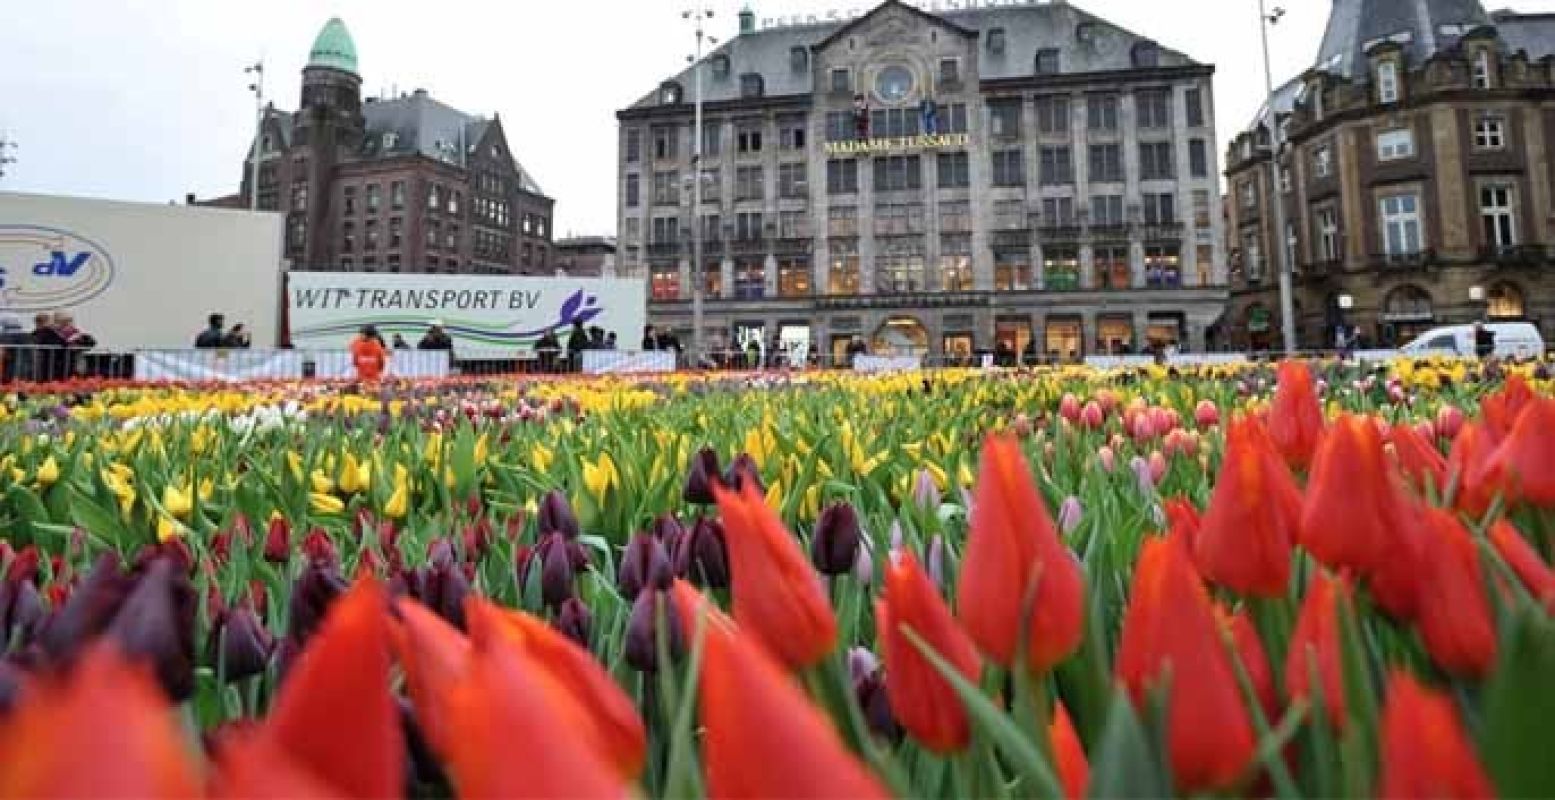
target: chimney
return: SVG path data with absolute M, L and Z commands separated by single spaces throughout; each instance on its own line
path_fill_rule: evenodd
M 755 13 L 749 5 L 745 5 L 739 13 L 739 29 L 740 35 L 752 34 L 756 32 L 756 17 Z

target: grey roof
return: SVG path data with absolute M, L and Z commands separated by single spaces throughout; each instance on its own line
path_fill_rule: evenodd
M 1391 39 L 1402 46 L 1410 63 L 1419 64 L 1439 52 L 1453 47 L 1461 36 L 1476 27 L 1491 24 L 1492 20 L 1477 0 L 1334 0 L 1326 31 L 1314 67 L 1349 79 L 1364 79 L 1367 73 L 1365 52 L 1372 46 Z
M 1002 55 L 983 51 L 979 59 L 982 80 L 1032 76 L 1035 56 L 1040 49 L 1059 49 L 1061 72 L 1079 73 L 1130 69 L 1133 44 L 1152 40 L 1130 32 L 1064 1 L 1038 4 L 923 13 L 940 17 L 952 25 L 984 33 L 998 27 L 1005 31 L 1006 46 Z M 703 74 L 703 99 L 709 103 L 738 99 L 741 95 L 741 75 L 756 73 L 762 76 L 764 94 L 767 98 L 811 94 L 813 69 L 793 70 L 790 53 L 794 47 L 812 48 L 857 20 L 849 20 L 812 25 L 772 28 L 735 36 L 708 55 L 705 65 L 720 55 L 729 58 L 728 75 L 718 79 L 710 67 Z M 1159 65 L 1165 67 L 1197 65 L 1196 60 L 1163 46 L 1159 50 Z M 692 94 L 694 74 L 688 69 L 668 79 L 679 83 L 688 99 Z M 644 108 L 659 105 L 657 85 L 631 107 Z M 1093 23 L 1091 41 L 1081 44 L 1075 32 L 1080 23 Z M 867 13 L 865 17 L 890 4 L 890 0 Z
M 361 155 L 371 158 L 416 154 L 464 166 L 466 155 L 478 145 L 492 122 L 485 118 L 467 114 L 435 100 L 422 89 L 395 99 L 369 99 L 362 107 L 367 133 Z M 545 194 L 528 172 L 514 158 L 513 163 L 525 191 L 537 194 Z
M 1306 85 L 1299 77 L 1290 80 L 1276 89 L 1274 95 L 1274 106 L 1278 115 L 1288 115 L 1293 111 L 1296 103 L 1304 97 Z M 1258 109 L 1247 130 L 1253 130 L 1266 125 L 1269 104 L 1266 100 Z
M 1555 14 L 1519 14 L 1509 11 L 1497 11 L 1492 14 L 1499 34 L 1509 53 L 1526 52 L 1530 60 L 1536 61 L 1555 54 Z

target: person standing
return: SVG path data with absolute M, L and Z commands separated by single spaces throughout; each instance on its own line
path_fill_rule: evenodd
M 217 313 L 213 313 L 208 316 L 208 327 L 197 336 L 194 345 L 196 349 L 217 349 L 223 347 L 226 336 L 224 315 Z
M 231 349 L 249 349 L 251 345 L 251 337 L 244 324 L 238 323 L 233 326 L 222 339 L 220 347 Z
M 55 326 L 53 315 L 46 313 L 35 316 L 35 327 L 30 334 L 31 341 L 34 347 L 30 372 L 31 379 L 40 383 L 54 382 L 63 378 L 66 359 L 65 349 L 67 342 Z
M 1475 354 L 1481 360 L 1485 360 L 1494 354 L 1496 334 L 1481 322 L 1475 322 L 1473 328 Z
M 641 349 L 645 352 L 650 352 L 660 349 L 659 341 L 654 326 L 649 325 L 644 327 Z
M 433 320 L 428 330 L 418 344 L 418 349 L 428 351 L 452 351 L 453 343 L 451 337 L 446 331 L 441 320 Z
M 568 367 L 570 371 L 581 371 L 583 351 L 587 349 L 589 344 L 589 333 L 581 321 L 575 320 L 571 329 L 566 347 L 569 362 Z
M 370 324 L 362 328 L 359 336 L 350 344 L 350 354 L 358 379 L 365 382 L 376 382 L 381 379 L 388 365 L 390 355 L 375 327 Z

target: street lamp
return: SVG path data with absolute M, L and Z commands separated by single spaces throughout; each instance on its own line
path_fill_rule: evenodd
M 704 354 L 703 306 L 705 283 L 703 272 L 703 236 L 701 215 L 703 134 L 702 66 L 704 46 L 717 44 L 717 39 L 706 34 L 704 25 L 715 13 L 710 9 L 700 5 L 682 13 L 682 18 L 693 22 L 696 45 L 695 52 L 687 57 L 692 66 L 694 90 L 694 119 L 692 173 L 692 259 L 692 303 L 693 325 L 691 363 L 700 366 Z
M 1349 311 L 1353 309 L 1354 303 L 1354 297 L 1347 293 L 1339 295 L 1338 300 L 1338 307 L 1344 311 Z
M 264 108 L 263 103 L 263 75 L 264 69 L 262 60 L 245 68 L 244 73 L 254 75 L 253 82 L 247 87 L 255 95 L 256 110 L 255 134 L 252 147 L 250 171 L 250 210 L 258 210 L 258 182 L 260 155 L 263 139 Z
M 1278 23 L 1285 13 L 1284 8 L 1276 7 L 1271 14 L 1265 11 L 1265 0 L 1258 0 L 1267 98 L 1266 102 L 1271 154 L 1269 166 L 1269 181 L 1273 220 L 1276 233 L 1274 239 L 1284 244 L 1287 237 L 1286 226 L 1280 180 L 1280 159 L 1283 147 L 1277 114 L 1268 40 L 1268 28 Z M 1283 344 L 1287 355 L 1295 354 L 1297 347 L 1292 279 L 1291 248 L 1282 245 L 1276 254 L 1279 284 Z

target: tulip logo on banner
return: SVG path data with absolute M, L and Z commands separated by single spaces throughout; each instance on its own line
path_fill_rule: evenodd
M 112 257 L 100 246 L 88 239 L 67 231 L 41 226 L 0 224 L 0 310 L 12 312 L 29 312 L 65 309 L 80 305 L 102 294 L 112 284 L 115 271 Z

